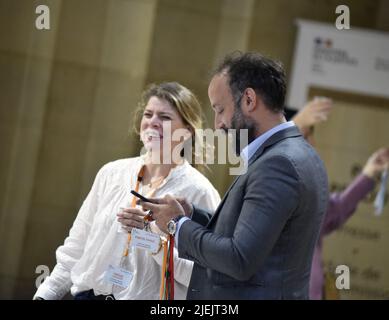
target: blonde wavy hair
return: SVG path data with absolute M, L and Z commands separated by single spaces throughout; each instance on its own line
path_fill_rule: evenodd
M 202 164 L 203 154 L 205 147 L 202 137 L 199 137 L 195 129 L 203 129 L 203 117 L 201 105 L 194 93 L 184 86 L 176 82 L 165 82 L 158 84 L 152 84 L 147 87 L 142 94 L 141 99 L 134 113 L 134 119 L 133 128 L 136 134 L 140 134 L 139 130 L 142 117 L 146 106 L 151 97 L 156 97 L 169 103 L 172 107 L 176 109 L 184 123 L 188 128 L 192 135 L 192 150 L 191 159 L 185 159 L 194 167 L 201 170 L 206 166 Z M 201 154 L 196 154 L 196 149 L 201 150 Z M 197 148 L 194 147 L 196 143 Z

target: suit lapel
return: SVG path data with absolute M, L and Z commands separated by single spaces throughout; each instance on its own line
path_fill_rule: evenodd
M 286 138 L 302 136 L 300 132 L 296 126 L 293 127 L 290 127 L 286 129 L 279 131 L 273 135 L 260 146 L 260 147 L 249 160 L 248 167 L 254 163 L 263 153 L 266 148 Z M 224 196 L 214 214 L 206 227 L 210 228 L 214 222 L 215 223 L 218 216 L 227 198 L 229 193 L 238 180 L 243 176 L 241 175 L 236 177 L 226 192 Z
M 241 176 L 237 176 L 232 183 L 229 188 L 226 192 L 216 210 L 210 221 L 208 223 L 207 227 L 210 227 L 215 220 L 216 222 L 216 219 L 223 206 L 226 199 L 229 193 L 233 186 L 234 186 Z

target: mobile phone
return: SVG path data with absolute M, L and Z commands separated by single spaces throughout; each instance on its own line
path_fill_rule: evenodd
M 135 196 L 142 200 L 144 202 L 154 203 L 154 202 L 147 198 L 143 196 L 134 190 L 131 190 L 131 193 Z M 145 217 L 145 227 L 150 222 L 154 220 L 152 216 L 152 212 L 150 209 L 149 212 Z
M 144 202 L 147 202 L 152 203 L 154 202 L 140 194 L 134 190 L 131 190 L 131 193 L 135 196 L 140 199 Z

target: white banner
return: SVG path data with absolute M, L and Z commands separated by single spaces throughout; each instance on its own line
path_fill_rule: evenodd
M 308 99 L 308 89 L 313 86 L 340 91 L 389 98 L 389 33 L 354 28 L 341 30 L 336 29 L 335 25 L 298 20 L 298 36 L 294 55 L 292 76 L 289 83 L 287 104 L 293 108 L 300 109 Z

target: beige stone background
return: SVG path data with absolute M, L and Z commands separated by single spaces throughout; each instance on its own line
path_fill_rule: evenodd
M 36 265 L 47 265 L 51 270 L 55 262 L 55 249 L 63 242 L 99 167 L 110 160 L 138 155 L 139 143 L 136 137 L 128 134 L 133 110 L 145 85 L 151 82 L 176 80 L 191 88 L 198 96 L 203 104 L 208 126 L 213 127 L 213 116 L 208 103 L 207 92 L 208 74 L 220 57 L 233 50 L 256 50 L 281 60 L 290 73 L 296 32 L 295 19 L 300 18 L 330 23 L 336 22 L 335 7 L 339 4 L 346 4 L 351 8 L 351 26 L 389 31 L 389 2 L 384 0 L 324 1 L 318 0 L 67 0 L 0 0 L 0 224 L 0 299 L 30 299 L 35 291 Z M 222 195 L 231 180 L 224 166 L 212 166 L 208 176 Z M 39 31 L 35 27 L 35 8 L 41 4 L 49 5 L 51 29 Z

